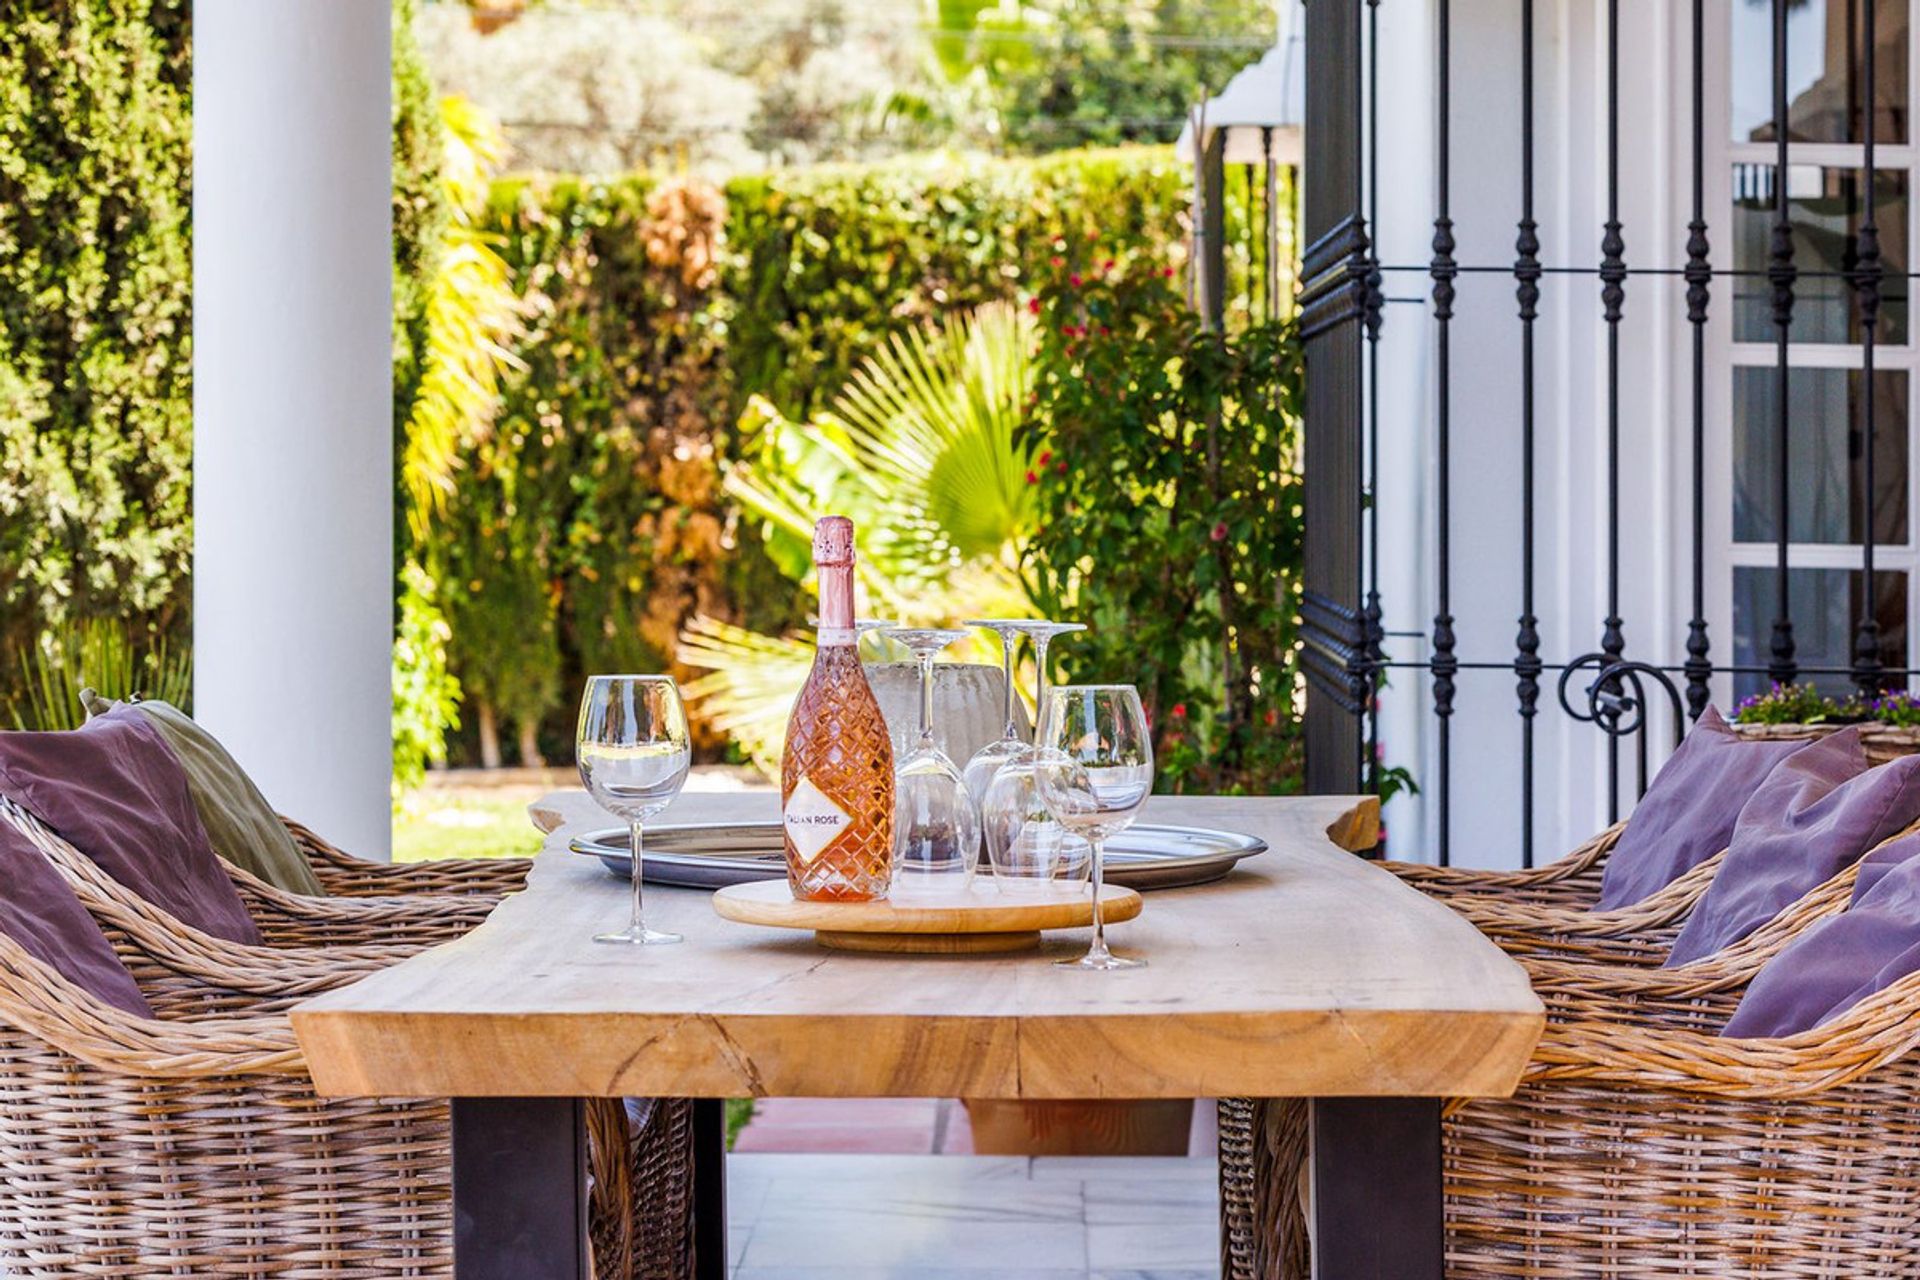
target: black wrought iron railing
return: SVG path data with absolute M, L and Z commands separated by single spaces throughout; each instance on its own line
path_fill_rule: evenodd
M 1605 143 L 1592 162 L 1605 205 L 1598 238 L 1583 261 L 1544 252 L 1537 202 L 1540 33 L 1535 0 L 1513 0 L 1503 35 L 1518 44 L 1513 85 L 1473 84 L 1473 94 L 1512 93 L 1520 145 L 1499 181 L 1512 183 L 1512 261 L 1461 261 L 1455 215 L 1454 95 L 1455 23 L 1450 0 L 1417 7 L 1432 20 L 1432 189 L 1391 192 L 1392 200 L 1431 199 L 1431 255 L 1425 263 L 1382 261 L 1370 231 L 1380 224 L 1381 32 L 1400 0 L 1305 0 L 1308 73 L 1301 323 L 1306 352 L 1305 447 L 1307 520 L 1304 618 L 1308 789 L 1341 793 L 1379 785 L 1380 685 L 1385 676 L 1417 678 L 1433 722 L 1421 786 L 1433 811 L 1431 855 L 1446 864 L 1454 853 L 1454 719 L 1467 682 L 1511 677 L 1520 861 L 1532 866 L 1541 783 L 1535 761 L 1540 716 L 1558 713 L 1602 735 L 1607 811 L 1617 818 L 1670 744 L 1649 742 L 1657 728 L 1678 731 L 1704 710 L 1717 676 L 1783 682 L 1835 676 L 1868 695 L 1909 682 L 1904 636 L 1885 636 L 1876 608 L 1876 502 L 1888 501 L 1877 467 L 1875 357 L 1891 289 L 1904 298 L 1914 274 L 1887 263 L 1879 220 L 1878 0 L 1826 0 L 1845 7 L 1848 101 L 1862 164 L 1841 178 L 1852 221 L 1838 264 L 1798 262 L 1790 187 L 1789 0 L 1730 0 L 1765 7 L 1770 18 L 1771 160 L 1736 181 L 1735 202 L 1771 206 L 1764 263 L 1734 267 L 1708 213 L 1709 54 L 1726 31 L 1708 23 L 1709 0 L 1684 0 L 1685 60 L 1622 69 L 1621 0 L 1604 0 L 1600 94 Z M 1796 302 L 1839 286 L 1861 375 L 1855 485 L 1858 589 L 1853 592 L 1850 656 L 1809 661 L 1797 640 L 1791 508 L 1795 501 L 1793 387 Z M 1543 281 L 1588 281 L 1599 327 L 1605 468 L 1593 568 L 1603 606 L 1592 642 L 1559 659 L 1548 656 L 1539 613 L 1539 470 L 1544 433 L 1564 425 L 1542 410 L 1536 349 Z M 1707 438 L 1710 380 L 1731 375 L 1714 357 L 1709 332 L 1741 280 L 1761 288 L 1771 344 L 1771 473 L 1762 489 L 1772 544 L 1767 620 L 1745 662 L 1709 627 L 1710 595 L 1726 585 L 1710 578 Z M 1624 617 L 1621 529 L 1640 480 L 1622 442 L 1623 331 L 1655 306 L 1676 306 L 1686 345 L 1675 364 L 1692 383 L 1669 430 L 1686 433 L 1688 562 L 1673 591 L 1687 617 Z M 1454 336 L 1459 285 L 1492 276 L 1511 277 L 1519 402 L 1496 407 L 1512 419 L 1519 464 L 1517 547 L 1457 545 L 1455 426 L 1464 399 L 1481 391 L 1456 382 Z M 1431 452 L 1429 601 L 1383 599 L 1380 348 L 1390 297 L 1422 279 L 1431 341 L 1427 434 Z M 1629 227 L 1622 216 L 1622 94 L 1641 91 L 1640 76 L 1686 76 L 1668 95 L 1687 110 L 1683 226 Z M 1455 612 L 1455 573 L 1461 556 L 1518 558 L 1512 641 L 1463 632 Z M 1390 623 L 1430 608 L 1421 657 L 1389 656 Z M 1644 246 L 1683 244 L 1677 266 Z

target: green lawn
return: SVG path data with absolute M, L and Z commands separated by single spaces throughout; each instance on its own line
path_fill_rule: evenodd
M 417 789 L 404 797 L 393 819 L 394 861 L 413 862 L 458 858 L 530 857 L 539 851 L 543 839 L 529 821 L 525 806 L 539 794 L 528 788 L 428 788 Z

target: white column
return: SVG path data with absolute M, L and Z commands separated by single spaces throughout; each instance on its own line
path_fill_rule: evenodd
M 390 0 L 198 0 L 194 5 L 194 627 L 196 716 L 227 744 L 277 807 L 361 857 L 390 856 L 392 565 Z

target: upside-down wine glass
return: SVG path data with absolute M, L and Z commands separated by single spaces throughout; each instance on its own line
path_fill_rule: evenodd
M 1131 825 L 1151 791 L 1154 774 L 1153 755 L 1144 712 L 1136 690 L 1130 685 L 1067 685 L 1052 690 L 1043 709 L 1034 771 L 1045 806 L 1063 826 L 1087 838 L 1091 846 L 1091 885 L 1095 937 L 1086 956 L 1059 962 L 1062 966 L 1094 970 L 1110 970 L 1142 967 L 1146 962 L 1113 955 L 1106 945 L 1100 900 L 1103 883 L 1103 849 L 1106 841 Z
M 599 806 L 629 822 L 632 869 L 631 921 L 624 930 L 595 935 L 595 942 L 636 945 L 679 943 L 683 936 L 647 928 L 643 917 L 643 823 L 665 809 L 682 787 L 690 766 L 691 752 L 687 718 L 675 680 L 665 675 L 611 675 L 590 677 L 583 695 L 576 744 L 578 769 L 584 785 Z
M 918 664 L 920 701 L 917 738 L 911 752 L 896 766 L 895 873 L 893 892 L 907 896 L 917 893 L 943 894 L 964 891 L 971 882 L 978 854 L 979 820 L 959 767 L 938 746 L 933 729 L 934 659 L 941 650 L 968 634 L 964 630 L 934 628 L 891 628 L 883 634 L 910 650 Z
M 1047 649 L 1053 636 L 1084 630 L 1084 624 L 1025 619 L 1021 620 L 984 620 L 968 623 L 997 630 L 1002 635 L 1008 661 L 1006 670 L 1008 690 L 1006 735 L 978 751 L 966 769 L 969 786 L 979 803 L 984 843 L 997 886 L 1004 888 L 1043 888 L 1060 873 L 1062 855 L 1070 845 L 1085 850 L 1085 841 L 1067 835 L 1049 814 L 1039 796 L 1033 773 L 1034 747 L 1018 735 L 1014 719 L 1011 657 L 1015 639 L 1024 634 L 1034 639 L 1037 672 L 1036 711 L 1045 703 Z M 983 760 L 993 767 L 978 791 L 973 788 L 986 767 Z M 1082 871 L 1086 860 L 1083 852 L 1078 862 Z
M 965 626 L 995 631 L 1000 638 L 1003 650 L 1004 727 L 1002 736 L 978 749 L 966 764 L 963 775 L 967 789 L 976 805 L 982 805 L 988 788 L 999 769 L 1015 756 L 1031 749 L 1031 743 L 1019 733 L 1015 718 L 1017 695 L 1014 682 L 1014 654 L 1022 622 L 1018 620 L 986 619 L 968 619 Z

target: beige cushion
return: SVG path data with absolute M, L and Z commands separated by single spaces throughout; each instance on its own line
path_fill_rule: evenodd
M 228 862 L 288 892 L 312 896 L 326 896 L 307 859 L 257 787 L 218 740 L 179 709 L 164 701 L 150 700 L 132 704 L 154 725 L 179 759 L 187 777 L 189 793 L 214 851 Z M 95 695 L 87 700 L 90 714 L 106 710 L 106 702 Z

